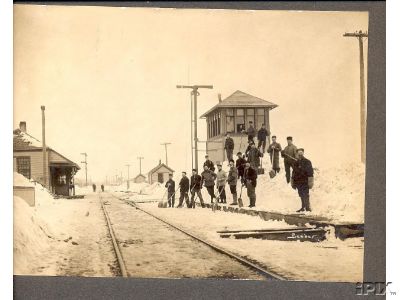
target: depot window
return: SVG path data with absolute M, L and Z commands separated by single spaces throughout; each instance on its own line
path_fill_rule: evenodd
M 16 158 L 17 166 L 17 171 L 20 175 L 21 174 L 27 178 L 31 179 L 31 164 L 30 157 L 18 157 Z

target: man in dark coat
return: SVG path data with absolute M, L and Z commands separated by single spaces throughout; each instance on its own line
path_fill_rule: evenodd
M 258 148 L 259 150 L 262 146 L 262 153 L 265 153 L 265 150 L 266 140 L 269 135 L 269 133 L 265 126 L 265 124 L 262 124 L 262 126 L 259 130 L 257 135 L 258 143 Z
M 185 197 L 185 200 L 187 207 L 190 207 L 189 200 L 188 191 L 189 193 L 189 180 L 186 175 L 186 172 L 182 172 L 182 179 L 181 179 L 179 184 L 180 190 L 180 194 L 179 203 L 177 207 L 180 208 L 182 207 L 183 201 Z
M 313 189 L 312 188 L 314 184 L 313 169 L 311 161 L 304 157 L 304 149 L 301 148 L 297 149 L 298 158 L 293 165 L 293 172 L 291 182 L 292 187 L 298 191 L 299 196 L 301 199 L 302 207 L 296 212 L 307 211 L 311 211 L 309 197 L 309 189 Z
M 281 155 L 284 159 L 284 164 L 286 176 L 287 183 L 291 182 L 290 181 L 291 175 L 291 167 L 293 170 L 293 165 L 297 158 L 297 148 L 293 143 L 293 139 L 290 135 L 289 137 L 288 135 L 287 140 L 288 145 L 281 151 Z
M 249 150 L 247 155 L 248 159 L 247 161 L 248 161 L 253 168 L 257 170 L 260 165 L 260 159 L 263 155 L 256 147 L 254 142 L 252 143 L 251 144 L 251 149 Z
M 215 171 L 214 163 L 210 160 L 209 161 L 209 157 L 207 153 L 205 156 L 205 161 L 203 165 L 203 167 L 205 166 L 209 167 L 207 168 L 213 172 Z
M 278 173 L 280 171 L 279 158 L 279 154 L 282 150 L 281 146 L 280 144 L 276 142 L 276 136 L 272 136 L 272 142 L 269 146 L 267 150 L 267 151 L 270 155 L 270 157 L 272 168 L 274 171 Z
M 247 162 L 246 165 L 245 169 L 244 174 L 245 185 L 247 189 L 247 194 L 250 200 L 250 203 L 249 207 L 255 207 L 256 199 L 256 195 L 255 190 L 257 183 L 257 170 L 252 167 L 251 167 L 249 162 Z
M 216 177 L 217 177 L 215 173 L 210 170 L 209 169 L 207 166 L 204 166 L 204 171 L 201 173 L 203 185 L 205 186 L 208 192 L 211 197 L 211 203 L 213 203 L 213 202 L 216 197 L 214 191 L 215 181 Z
M 93 192 L 96 192 L 96 184 L 93 183 L 92 186 Z
M 237 187 L 238 173 L 236 166 L 235 168 L 235 163 L 233 159 L 229 161 L 229 166 L 230 168 L 228 173 L 227 182 L 230 188 L 230 191 L 232 195 L 233 201 L 230 205 L 238 205 L 237 198 L 237 190 L 236 185 Z
M 256 136 L 257 132 L 253 125 L 253 122 L 251 121 L 249 121 L 249 126 L 246 132 L 248 136 L 248 141 L 254 141 L 254 137 Z
M 165 187 L 167 188 L 168 194 L 168 203 L 169 207 L 174 207 L 175 199 L 175 181 L 171 178 L 173 178 L 173 174 L 169 174 L 169 180 L 166 182 Z
M 238 159 L 236 161 L 236 166 L 238 173 L 238 178 L 240 178 L 243 183 L 243 178 L 244 172 L 246 161 L 243 157 L 241 152 L 238 152 L 237 155 Z
M 190 206 L 191 208 L 195 208 L 195 203 L 194 198 L 196 193 L 198 197 L 203 208 L 205 207 L 201 192 L 202 184 L 202 178 L 201 176 L 197 174 L 197 169 L 193 169 L 192 171 L 192 175 L 190 181 L 191 201 Z
M 228 161 L 229 161 L 233 158 L 234 142 L 232 138 L 230 136 L 228 132 L 226 135 L 225 144 L 224 148 L 225 148 Z

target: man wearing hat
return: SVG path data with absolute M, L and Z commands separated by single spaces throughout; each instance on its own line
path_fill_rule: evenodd
M 205 166 L 209 167 L 207 168 L 213 172 L 215 171 L 215 168 L 213 163 L 210 159 L 209 161 L 209 157 L 207 153 L 205 156 L 205 161 L 203 165 L 203 167 Z
M 214 172 L 212 172 L 205 164 L 204 169 L 205 170 L 201 173 L 203 185 L 205 186 L 208 192 L 211 197 L 211 203 L 213 203 L 213 202 L 216 197 L 214 192 L 215 180 L 217 176 Z
M 260 159 L 263 155 L 257 147 L 256 149 L 256 146 L 254 142 L 251 142 L 250 145 L 251 148 L 250 149 L 248 152 L 247 157 L 248 157 L 248 161 L 253 168 L 257 170 L 260 165 Z
M 255 190 L 257 183 L 257 170 L 252 167 L 251 166 L 249 162 L 246 162 L 246 166 L 245 168 L 244 175 L 245 185 L 247 189 L 247 194 L 250 201 L 250 205 L 249 206 L 250 208 L 255 207 L 256 199 L 256 195 Z
M 168 203 L 169 207 L 174 207 L 175 199 L 175 182 L 173 179 L 173 174 L 169 174 L 169 179 L 166 183 L 165 186 L 167 188 L 168 194 Z
M 267 150 L 267 151 L 270 155 L 271 165 L 272 165 L 272 169 L 277 173 L 280 171 L 279 160 L 279 154 L 282 150 L 282 149 L 280 144 L 276 142 L 276 135 L 272 136 L 272 142 L 269 146 Z
M 297 190 L 299 195 L 301 199 L 302 207 L 296 212 L 307 211 L 311 211 L 309 197 L 309 189 L 312 189 L 314 182 L 313 173 L 313 169 L 311 161 L 304 157 L 304 149 L 302 148 L 297 149 L 298 159 L 294 162 L 293 167 L 293 172 L 291 182 L 292 187 Z
M 217 165 L 218 170 L 217 175 L 217 185 L 219 197 L 221 203 L 226 203 L 226 199 L 225 186 L 227 178 L 226 172 L 223 170 L 222 169 L 222 165 L 219 161 Z
M 265 151 L 266 139 L 269 134 L 268 130 L 266 128 L 265 124 L 263 123 L 261 127 L 258 131 L 257 135 L 258 143 L 258 147 L 260 150 L 261 152 L 261 146 L 262 148 L 262 153 L 266 152 Z
M 248 136 L 248 141 L 254 141 L 254 137 L 256 136 L 257 132 L 255 128 L 253 126 L 253 122 L 251 121 L 249 121 L 249 126 L 246 132 Z
M 238 173 L 238 178 L 240 178 L 243 183 L 244 168 L 245 168 L 246 161 L 243 157 L 241 152 L 238 152 L 237 155 L 238 159 L 236 161 L 236 166 Z
M 237 198 L 237 187 L 236 189 L 238 177 L 238 172 L 235 166 L 234 160 L 232 158 L 229 162 L 229 165 L 230 169 L 229 169 L 227 181 L 232 195 L 233 201 L 230 205 L 238 205 Z
M 202 184 L 202 178 L 201 176 L 197 174 L 197 170 L 195 169 L 192 170 L 192 175 L 190 181 L 191 201 L 190 206 L 188 207 L 195 208 L 195 204 L 194 199 L 196 193 L 198 197 L 203 208 L 205 207 L 201 192 Z
M 228 132 L 226 135 L 225 144 L 224 148 L 225 148 L 228 161 L 229 161 L 233 158 L 234 142 L 232 138 L 230 136 Z
M 296 161 L 297 157 L 297 148 L 293 143 L 293 138 L 290 136 L 287 137 L 287 142 L 288 144 L 281 153 L 281 155 L 284 159 L 284 164 L 286 176 L 287 183 L 290 183 L 291 175 L 291 167 L 293 170 L 293 163 Z
M 185 199 L 187 207 L 189 207 L 189 198 L 188 194 L 189 190 L 189 180 L 186 175 L 186 172 L 183 171 L 182 174 L 182 178 L 179 184 L 180 190 L 180 194 L 179 203 L 177 207 L 181 209 L 183 202 L 184 197 Z

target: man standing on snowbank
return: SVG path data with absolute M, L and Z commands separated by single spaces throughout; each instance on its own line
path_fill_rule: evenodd
M 244 172 L 246 161 L 243 157 L 241 152 L 238 152 L 237 155 L 238 159 L 236 161 L 236 167 L 238 172 L 238 176 L 241 180 L 243 183 L 243 178 Z
M 284 159 L 284 164 L 286 176 L 287 183 L 291 182 L 290 181 L 291 175 L 291 167 L 293 170 L 293 165 L 297 157 L 297 147 L 292 143 L 293 139 L 290 135 L 287 138 L 287 142 L 288 144 L 281 153 L 281 154 Z
M 256 148 L 254 141 L 253 143 L 252 141 L 250 150 L 249 150 L 247 155 L 248 157 L 248 161 L 253 168 L 257 170 L 260 165 L 260 159 L 263 155 L 258 148 Z
M 208 192 L 211 197 L 211 203 L 213 203 L 213 202 L 216 197 L 215 198 L 214 188 L 215 184 L 216 174 L 213 172 L 205 165 L 204 167 L 204 171 L 201 173 L 202 179 L 202 181 Z
M 168 194 L 168 203 L 169 207 L 174 207 L 175 199 L 175 181 L 171 178 L 173 178 L 173 174 L 169 174 L 169 179 L 166 183 L 165 187 L 167 188 Z
M 262 148 L 262 153 L 265 153 L 265 149 L 266 141 L 267 136 L 269 136 L 268 130 L 266 129 L 265 124 L 262 124 L 262 126 L 259 130 L 257 135 L 258 143 L 258 150 L 259 148 L 261 152 L 261 146 Z
M 249 198 L 250 202 L 249 208 L 255 207 L 256 199 L 256 195 L 255 190 L 257 183 L 257 170 L 252 167 L 251 167 L 249 162 L 247 162 L 244 174 L 245 185 L 247 189 L 247 194 Z
M 313 169 L 311 161 L 304 157 L 304 149 L 300 147 L 297 151 L 298 158 L 293 165 L 293 171 L 291 183 L 292 187 L 297 190 L 299 195 L 301 199 L 302 207 L 296 212 L 307 211 L 311 211 L 309 197 L 309 189 L 312 189 L 314 182 L 313 173 Z
M 190 181 L 191 198 L 191 202 L 190 206 L 191 208 L 195 208 L 195 203 L 194 199 L 196 193 L 198 197 L 203 208 L 205 207 L 201 192 L 202 184 L 202 178 L 201 176 L 197 174 L 197 170 L 195 169 L 192 170 L 192 175 Z
M 180 194 L 179 203 L 177 207 L 181 209 L 183 202 L 184 197 L 187 207 L 189 207 L 189 198 L 188 194 L 189 190 L 189 180 L 186 175 L 186 172 L 182 172 L 182 178 L 179 184 L 180 190 Z
M 223 170 L 222 169 L 222 164 L 220 163 L 217 164 L 218 169 L 217 176 L 217 185 L 219 197 L 221 203 L 226 203 L 226 199 L 225 186 L 227 178 L 226 172 Z
M 96 184 L 93 183 L 92 186 L 93 192 L 96 192 Z
M 214 164 L 213 163 L 209 158 L 208 154 L 206 154 L 205 157 L 205 161 L 203 165 L 204 166 L 202 167 L 207 166 L 210 171 L 214 172 L 215 170 Z
M 224 147 L 226 151 L 227 159 L 229 161 L 233 158 L 234 142 L 232 138 L 230 136 L 228 132 L 226 135 L 225 145 Z
M 271 164 L 272 166 L 272 168 L 277 174 L 280 170 L 279 161 L 279 154 L 282 150 L 281 146 L 280 144 L 276 142 L 276 136 L 272 136 L 272 142 L 268 148 L 267 151 L 270 155 Z

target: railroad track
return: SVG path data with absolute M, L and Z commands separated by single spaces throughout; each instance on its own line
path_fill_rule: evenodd
M 268 270 L 262 266 L 245 258 L 235 254 L 222 248 L 191 233 L 186 230 L 167 221 L 153 214 L 138 206 L 135 201 L 123 199 L 111 193 L 110 195 L 119 200 L 132 206 L 162 223 L 188 236 L 192 239 L 197 241 L 213 250 L 238 262 L 242 265 L 254 271 L 263 277 L 267 279 L 274 280 L 285 280 L 287 279 Z M 101 198 L 101 203 L 105 216 L 112 241 L 112 242 L 121 273 L 122 277 L 129 277 L 129 274 L 126 268 L 124 260 L 118 243 L 109 217 L 106 209 Z

